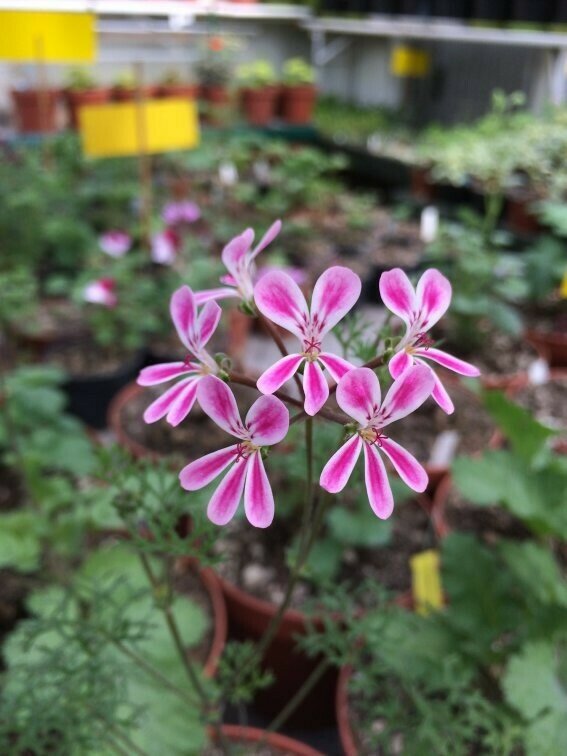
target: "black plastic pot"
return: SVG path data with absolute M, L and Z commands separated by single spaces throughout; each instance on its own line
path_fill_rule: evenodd
M 554 19 L 558 23 L 567 23 L 567 0 L 557 0 Z
M 472 14 L 472 18 L 480 20 L 498 21 L 503 22 L 510 18 L 511 10 L 511 0 L 473 0 Z
M 470 0 L 432 0 L 432 15 L 437 17 L 463 19 L 470 18 L 471 6 Z
M 367 11 L 370 13 L 393 15 L 399 13 L 399 3 L 395 0 L 368 0 L 367 7 Z
M 513 0 L 512 13 L 512 17 L 513 21 L 540 23 L 544 23 L 551 22 L 553 18 L 555 8 L 554 0 Z
M 403 15 L 422 16 L 431 16 L 432 8 L 432 4 L 431 0 L 401 0 L 401 12 Z
M 114 372 L 106 374 L 71 378 L 66 381 L 63 387 L 67 396 L 67 410 L 72 414 L 78 417 L 91 427 L 95 429 L 102 429 L 106 427 L 107 421 L 107 411 L 113 397 L 127 384 L 136 378 L 144 362 L 144 353 L 142 350 Z

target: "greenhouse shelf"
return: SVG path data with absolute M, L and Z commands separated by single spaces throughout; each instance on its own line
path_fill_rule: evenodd
M 300 6 L 288 4 L 272 4 L 252 3 L 246 4 L 200 0 L 190 1 L 168 0 L 0 0 L 0 10 L 21 10 L 79 12 L 91 12 L 101 16 L 111 16 L 115 15 L 128 16 L 168 17 L 173 16 L 216 16 L 222 18 L 253 20 L 305 20 L 311 17 L 310 9 Z

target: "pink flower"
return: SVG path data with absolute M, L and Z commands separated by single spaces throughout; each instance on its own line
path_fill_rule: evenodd
M 254 231 L 250 228 L 231 240 L 224 248 L 222 252 L 222 261 L 230 273 L 220 278 L 225 287 L 197 292 L 196 297 L 199 304 L 214 299 L 220 299 L 230 297 L 237 297 L 250 304 L 254 297 L 254 282 L 256 278 L 255 257 L 272 242 L 281 230 L 281 221 L 277 220 L 269 228 L 255 248 L 250 250 L 254 239 Z
M 166 416 L 167 422 L 175 426 L 185 419 L 195 403 L 199 383 L 205 375 L 217 372 L 217 365 L 205 348 L 217 326 L 221 315 L 221 309 L 216 302 L 208 302 L 198 314 L 193 291 L 187 286 L 182 286 L 171 296 L 170 309 L 171 316 L 181 342 L 188 351 L 185 361 L 158 364 L 143 368 L 136 382 L 143 387 L 161 384 L 182 376 L 183 380 L 177 382 L 147 408 L 144 414 L 145 423 L 152 423 Z
M 171 229 L 166 229 L 153 235 L 151 242 L 151 258 L 154 263 L 164 265 L 172 265 L 175 261 L 181 245 L 181 241 L 176 232 Z
M 282 358 L 264 372 L 257 382 L 258 389 L 265 394 L 272 394 L 296 373 L 300 366 L 305 363 L 303 382 L 305 397 L 304 408 L 306 413 L 313 416 L 321 409 L 329 396 L 329 387 L 323 372 L 324 367 L 337 383 L 353 366 L 344 359 L 322 350 L 322 338 L 349 312 L 359 297 L 361 290 L 361 282 L 358 276 L 347 268 L 336 266 L 324 272 L 315 284 L 309 311 L 304 295 L 290 276 L 280 270 L 265 274 L 256 285 L 254 292 L 256 306 L 261 313 L 274 322 L 294 334 L 302 343 L 302 351 Z
M 128 233 L 118 230 L 111 230 L 101 235 L 98 240 L 101 250 L 112 257 L 119 258 L 125 255 L 130 250 L 132 243 L 131 237 Z
M 398 268 L 382 274 L 379 283 L 380 293 L 385 306 L 406 323 L 406 333 L 397 347 L 397 352 L 389 362 L 389 369 L 392 377 L 397 378 L 410 366 L 418 363 L 425 364 L 423 360 L 430 360 L 452 371 L 465 376 L 476 377 L 480 375 L 480 371 L 474 366 L 443 351 L 433 347 L 433 342 L 427 335 L 427 331 L 438 322 L 448 309 L 452 294 L 450 282 L 437 269 L 429 269 L 422 275 L 415 290 L 405 273 Z M 432 369 L 435 384 L 432 395 L 437 404 L 450 415 L 454 410 L 454 405 L 440 379 Z
M 112 278 L 101 278 L 87 284 L 83 291 L 83 297 L 86 302 L 102 305 L 109 308 L 114 308 L 118 302 L 118 298 L 116 292 L 116 281 Z
M 274 516 L 274 502 L 272 490 L 263 464 L 261 448 L 279 443 L 286 435 L 289 427 L 289 413 L 283 403 L 274 396 L 261 396 L 251 407 L 243 424 L 232 391 L 225 383 L 215 376 L 207 376 L 200 381 L 197 397 L 202 408 L 219 426 L 238 439 L 238 443 L 207 455 L 187 465 L 181 472 L 179 476 L 182 487 L 190 491 L 201 489 L 215 479 L 230 465 L 229 470 L 215 491 L 208 504 L 207 515 L 212 522 L 218 525 L 225 525 L 233 518 L 243 494 L 246 517 L 253 526 L 264 528 L 270 525 Z
M 194 202 L 186 200 L 175 202 L 170 202 L 165 205 L 162 212 L 162 220 L 168 225 L 177 225 L 183 223 L 190 224 L 200 219 L 201 213 L 199 206 Z
M 384 427 L 408 415 L 420 406 L 430 395 L 434 385 L 434 378 L 431 370 L 422 364 L 410 368 L 394 382 L 382 403 L 379 381 L 375 373 L 369 368 L 355 368 L 343 377 L 337 387 L 337 401 L 340 407 L 358 423 L 358 429 L 325 465 L 320 478 L 320 486 L 333 494 L 343 490 L 349 479 L 362 449 L 364 449 L 366 490 L 371 507 L 378 518 L 385 519 L 392 514 L 394 503 L 392 493 L 380 451 L 387 456 L 404 482 L 415 491 L 422 492 L 427 487 L 428 475 L 420 464 L 406 449 L 382 433 Z

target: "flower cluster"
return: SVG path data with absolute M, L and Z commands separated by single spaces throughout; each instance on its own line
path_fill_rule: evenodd
M 436 348 L 427 333 L 447 311 L 451 298 L 451 284 L 437 269 L 426 270 L 414 288 L 401 268 L 381 274 L 379 288 L 384 305 L 405 323 L 405 331 L 387 365 L 393 382 L 383 400 L 378 377 L 371 367 L 380 364 L 380 358 L 360 368 L 324 347 L 324 339 L 355 305 L 361 293 L 361 281 L 353 271 L 337 265 L 325 271 L 315 283 L 309 304 L 295 279 L 285 270 L 257 271 L 255 257 L 277 237 L 282 225 L 277 220 L 253 249 L 254 232 L 249 228 L 226 245 L 221 257 L 229 273 L 220 280 L 225 287 L 194 293 L 185 285 L 172 295 L 171 316 L 181 341 L 188 353 L 185 361 L 151 366 L 141 371 L 138 381 L 144 387 L 182 378 L 148 407 L 143 418 L 149 423 L 164 417 L 175 426 L 187 416 L 196 401 L 213 421 L 239 442 L 189 463 L 180 473 L 181 486 L 190 491 L 201 489 L 229 468 L 210 500 L 207 513 L 212 522 L 222 526 L 232 519 L 243 496 L 248 522 L 257 527 L 268 527 L 274 518 L 274 499 L 263 461 L 263 450 L 284 440 L 290 423 L 288 409 L 277 395 L 282 386 L 294 376 L 301 389 L 305 417 L 313 417 L 325 409 L 331 392 L 336 391 L 336 402 L 345 415 L 346 440 L 325 465 L 319 479 L 320 487 L 333 494 L 344 490 L 362 451 L 364 455 L 365 483 L 370 506 L 379 519 L 390 517 L 394 504 L 383 454 L 404 482 L 416 492 L 423 492 L 429 483 L 426 471 L 411 453 L 384 433 L 384 429 L 418 409 L 430 396 L 448 414 L 455 410 L 448 393 L 429 361 L 465 376 L 479 376 L 477 368 Z M 224 380 L 232 377 L 222 372 L 205 348 L 217 326 L 222 312 L 216 300 L 237 297 L 247 312 L 258 313 L 297 338 L 300 346 L 296 352 L 285 354 L 258 378 L 256 384 L 261 394 L 242 421 L 233 392 Z M 288 394 L 279 394 L 286 401 L 290 401 Z

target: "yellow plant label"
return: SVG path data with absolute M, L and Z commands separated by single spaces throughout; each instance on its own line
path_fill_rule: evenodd
M 566 299 L 567 299 L 567 271 L 566 271 L 563 277 L 560 287 L 560 294 L 561 298 Z
M 0 11 L 0 59 L 17 62 L 43 62 L 47 63 L 86 62 L 94 61 L 96 54 L 95 18 L 93 14 L 87 13 L 53 12 Z
M 79 121 L 83 150 L 87 156 L 97 158 L 137 155 L 141 153 L 156 153 L 195 148 L 199 143 L 199 130 L 196 103 L 184 98 L 165 98 L 145 101 L 140 105 L 136 102 L 87 105 L 79 109 Z
M 428 75 L 431 67 L 431 57 L 428 51 L 419 48 L 402 45 L 397 45 L 393 48 L 390 64 L 390 68 L 393 75 L 402 78 L 422 78 Z
M 410 565 L 412 576 L 412 588 L 414 603 L 417 612 L 424 615 L 433 609 L 440 609 L 443 605 L 443 594 L 441 582 L 439 553 L 435 550 L 427 550 L 414 555 L 410 561 Z

